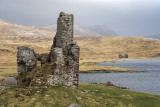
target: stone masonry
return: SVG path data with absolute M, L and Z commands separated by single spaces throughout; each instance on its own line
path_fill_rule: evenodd
M 79 62 L 79 53 L 80 49 L 78 45 L 74 42 L 73 41 L 73 33 L 74 21 L 73 23 L 74 18 L 72 14 L 68 14 L 61 12 L 58 18 L 57 23 L 57 31 L 55 36 L 53 40 L 53 44 L 52 46 L 49 54 L 35 54 L 34 51 L 26 47 L 19 47 L 18 50 L 17 58 L 18 70 L 19 73 L 24 72 L 30 72 L 36 65 L 36 60 L 41 61 L 41 65 L 45 64 L 47 61 L 52 67 L 52 76 L 51 74 L 48 78 L 47 84 L 51 85 L 56 84 L 65 84 L 65 85 L 77 87 L 78 86 L 78 82 Z M 32 79 L 35 81 L 41 77 Z M 23 58 L 27 59 L 23 61 Z
M 36 68 L 36 62 L 37 60 L 36 55 L 33 49 L 31 49 L 27 47 L 20 46 L 19 48 L 18 46 L 17 61 L 17 66 L 18 64 L 17 70 L 18 68 L 18 73 L 28 72 L 31 71 L 35 66 Z
M 73 19 L 73 15 L 71 14 L 66 14 L 62 12 L 61 12 L 58 19 L 57 23 L 58 23 L 56 36 L 54 38 L 53 44 L 51 48 L 51 63 L 53 63 L 55 69 L 54 70 L 54 74 L 50 79 L 50 83 L 62 83 L 71 86 L 76 86 L 78 85 L 78 81 L 79 63 L 79 48 L 77 44 L 73 42 L 73 26 L 74 24 Z

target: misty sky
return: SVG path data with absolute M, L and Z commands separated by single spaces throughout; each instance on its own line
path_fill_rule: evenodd
M 154 34 L 159 34 L 160 32 L 160 0 L 0 0 L 0 19 L 6 20 L 14 23 L 26 25 L 31 25 L 38 26 L 54 24 L 57 22 L 57 18 L 60 12 L 63 11 L 69 13 L 73 13 L 75 17 L 75 23 L 82 26 L 104 25 L 107 26 L 113 30 L 119 35 L 126 36 L 140 36 Z

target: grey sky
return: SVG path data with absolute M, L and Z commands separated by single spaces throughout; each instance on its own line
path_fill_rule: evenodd
M 139 36 L 143 35 L 156 34 L 160 33 L 160 0 L 0 0 L 0 19 L 6 20 L 12 22 L 25 25 L 33 25 L 37 26 L 53 24 L 56 23 L 59 12 L 63 11 L 69 13 L 73 13 L 75 17 L 75 23 L 81 25 L 85 26 L 100 25 L 105 25 L 114 30 L 117 34 L 127 36 Z

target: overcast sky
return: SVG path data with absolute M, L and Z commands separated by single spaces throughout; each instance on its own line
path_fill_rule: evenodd
M 58 14 L 62 11 L 69 13 L 73 13 L 75 17 L 75 22 L 76 24 L 84 26 L 103 25 L 107 26 L 116 32 L 117 34 L 125 36 L 140 36 L 160 33 L 160 0 L 0 0 L 0 19 L 6 20 L 14 23 L 26 25 L 32 25 L 37 26 L 55 24 L 57 20 Z

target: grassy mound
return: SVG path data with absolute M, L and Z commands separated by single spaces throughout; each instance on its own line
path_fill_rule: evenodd
M 19 107 L 45 107 L 43 106 L 50 107 L 66 107 L 71 104 L 74 103 L 81 105 L 83 107 L 97 107 L 95 106 L 102 107 L 106 107 L 104 106 L 111 107 L 159 107 L 160 103 L 160 96 L 158 95 L 153 95 L 145 93 L 125 90 L 111 86 L 107 86 L 99 84 L 80 84 L 78 88 L 78 89 L 61 85 L 56 85 L 45 89 L 45 88 L 38 89 L 36 88 L 22 88 L 14 87 L 7 89 L 0 90 L 0 106 Z
M 48 63 L 45 64 L 41 66 L 43 67 L 36 67 L 30 72 L 24 73 L 20 73 L 18 76 L 18 77 L 17 81 L 20 86 L 25 86 L 23 87 L 28 86 L 32 86 L 36 84 L 36 79 L 42 78 L 40 79 L 44 82 L 39 85 L 43 85 L 42 86 L 46 85 L 49 75 L 52 75 L 53 71 L 53 65 L 52 65 Z

